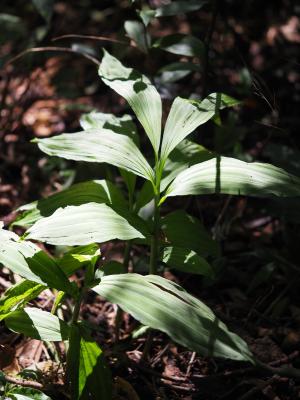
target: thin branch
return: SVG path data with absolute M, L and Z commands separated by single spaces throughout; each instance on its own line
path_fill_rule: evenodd
M 51 51 L 58 52 L 64 52 L 76 54 L 80 55 L 86 58 L 91 61 L 98 66 L 100 65 L 100 61 L 94 57 L 88 54 L 67 47 L 49 46 L 47 47 L 39 47 L 27 49 L 23 51 L 17 55 L 6 62 L 5 67 L 8 65 L 13 63 L 24 56 L 30 53 L 39 52 Z
M 66 34 L 53 38 L 51 41 L 53 42 L 64 39 L 69 38 L 73 38 L 84 39 L 100 41 L 105 41 L 120 44 L 124 44 L 133 47 L 138 47 L 134 44 L 132 44 L 129 42 L 103 36 L 88 35 L 74 34 Z
M 34 381 L 21 379 L 17 378 L 7 375 L 5 375 L 5 380 L 10 383 L 18 385 L 25 387 L 29 387 L 40 390 L 45 390 L 45 386 L 42 384 L 38 382 Z

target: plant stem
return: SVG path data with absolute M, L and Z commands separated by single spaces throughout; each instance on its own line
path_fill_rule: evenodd
M 160 219 L 160 215 L 159 200 L 160 202 L 159 194 L 155 194 L 155 207 L 154 214 L 153 227 L 153 231 L 151 241 L 150 265 L 150 266 L 149 270 L 150 274 L 157 274 L 158 259 L 159 253 L 159 233 Z
M 76 301 L 73 311 L 72 320 L 71 318 L 71 323 L 72 325 L 77 323 L 79 316 L 81 305 L 83 298 L 83 296 L 85 292 L 85 288 L 83 288 L 77 300 Z

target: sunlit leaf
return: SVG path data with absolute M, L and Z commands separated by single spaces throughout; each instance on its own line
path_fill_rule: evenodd
M 106 128 L 118 133 L 128 136 L 133 140 L 135 144 L 139 147 L 139 139 L 136 127 L 132 120 L 132 117 L 128 115 L 125 115 L 121 117 L 117 117 L 112 114 L 103 113 L 97 112 L 91 112 L 91 113 L 83 115 L 80 122 L 83 129 L 98 128 Z M 129 192 L 132 197 L 135 188 L 136 180 L 136 175 L 130 172 L 120 168 L 120 173 L 124 180 L 127 186 Z
M 276 167 L 270 164 L 258 163 L 249 163 L 232 158 L 222 157 L 218 157 L 195 165 L 180 173 L 171 184 L 167 190 L 166 196 L 189 195 L 194 195 L 214 193 L 220 193 L 236 195 L 243 195 L 264 196 L 273 195 L 286 197 L 287 196 L 300 196 L 300 178 L 288 173 L 282 169 Z
M 182 171 L 193 165 L 207 160 L 215 157 L 215 153 L 208 150 L 204 147 L 200 145 L 189 140 L 182 140 L 172 151 L 169 155 L 165 163 L 163 170 L 162 178 L 160 188 L 163 192 L 171 181 Z
M 35 202 L 19 208 L 19 211 L 27 210 L 22 213 L 14 222 L 13 225 L 29 227 L 43 217 L 49 216 L 60 207 L 65 207 L 71 205 L 79 205 L 91 202 L 100 203 L 98 204 L 104 203 L 118 207 L 126 207 L 127 203 L 120 190 L 115 185 L 108 181 L 104 180 L 96 180 L 94 181 L 89 181 L 76 184 L 67 189 Z
M 178 97 L 175 99 L 173 103 L 167 119 L 163 136 L 161 152 L 161 156 L 162 160 L 165 160 L 173 149 L 185 138 L 199 126 L 203 124 L 213 117 L 220 109 L 238 104 L 238 101 L 226 95 L 219 93 L 213 93 L 202 101 L 191 100 Z
M 128 240 L 135 238 L 144 238 L 143 234 L 136 229 L 124 218 L 118 214 L 112 209 L 105 204 L 89 203 L 78 206 L 70 206 L 56 210 L 54 214 L 38 221 L 27 231 L 27 239 L 34 239 L 51 244 L 60 245 L 83 245 L 93 243 L 100 243 L 115 239 Z
M 68 134 L 64 134 L 48 138 L 35 140 L 41 150 L 47 154 L 52 156 L 56 156 L 77 161 L 96 162 L 100 163 L 105 162 L 119 167 L 150 180 L 154 179 L 152 169 L 140 151 L 134 143 L 131 138 L 125 135 L 115 133 L 111 130 L 105 129 L 95 128 L 86 131 Z
M 81 115 L 80 121 L 81 127 L 85 130 L 96 128 L 102 129 L 102 128 L 110 130 L 116 133 L 121 134 L 128 136 L 138 145 L 139 141 L 136 125 L 134 123 L 131 116 L 126 114 L 121 117 L 117 117 L 113 114 L 94 111 L 86 114 Z
M 143 24 L 144 24 L 146 28 L 155 16 L 156 12 L 157 11 L 150 9 L 145 9 L 141 10 L 138 10 L 137 12 L 143 22 Z
M 4 319 L 9 313 L 17 308 L 24 306 L 26 303 L 35 298 L 46 288 L 45 286 L 32 281 L 24 280 L 11 287 L 4 293 L 0 299 L 0 320 Z
M 125 21 L 124 27 L 127 34 L 129 38 L 133 40 L 137 45 L 138 48 L 145 53 L 147 53 L 149 48 L 151 44 L 151 38 L 149 34 L 145 29 L 144 24 L 138 21 Z
M 181 287 L 161 277 L 153 275 L 146 276 L 130 273 L 131 274 L 113 275 L 103 277 L 100 284 L 93 288 L 94 291 L 113 303 L 117 304 L 143 324 L 167 333 L 173 340 L 194 351 L 206 356 L 224 357 L 239 360 L 253 361 L 253 357 L 245 342 L 235 334 L 230 332 L 205 304 L 190 295 Z
M 56 316 L 48 312 L 35 308 L 29 308 L 29 307 L 22 310 L 18 310 L 11 313 L 6 317 L 5 322 L 8 328 L 15 332 L 24 334 L 25 336 L 40 340 L 49 341 L 58 341 L 67 340 L 69 335 L 69 328 L 67 324 Z
M 80 268 L 87 266 L 87 264 L 92 263 L 94 266 L 101 255 L 99 246 L 96 244 L 87 244 L 89 245 L 79 246 L 75 247 L 70 250 L 61 257 L 56 260 L 58 264 L 63 270 L 67 276 L 71 276 L 74 272 Z
M 212 278 L 214 277 L 214 272 L 212 268 L 206 260 L 202 257 L 192 250 L 180 247 L 168 246 L 163 249 L 162 261 L 172 268 L 188 273 L 203 275 Z
M 20 240 L 18 235 L 0 228 L 0 263 L 7 267 L 15 273 L 31 281 L 67 292 L 72 295 L 76 295 L 77 291 L 75 287 L 71 283 L 61 269 L 52 258 L 51 258 L 37 246 L 32 243 Z
M 164 36 L 156 41 L 153 45 L 153 47 L 159 48 L 164 50 L 170 53 L 184 56 L 189 57 L 202 57 L 204 50 L 204 45 L 202 41 L 197 38 L 193 36 L 179 33 Z
M 45 394 L 38 390 L 33 388 L 28 387 L 16 386 L 15 386 L 10 388 L 6 394 L 5 398 L 11 400 L 51 400 L 51 398 Z
M 143 127 L 151 142 L 156 153 L 158 153 L 160 142 L 161 128 L 162 105 L 160 96 L 155 87 L 151 84 L 150 80 L 133 69 L 124 67 L 116 58 L 112 56 L 105 50 L 99 70 L 99 74 L 104 83 L 108 85 L 120 95 L 124 97 L 132 108 Z

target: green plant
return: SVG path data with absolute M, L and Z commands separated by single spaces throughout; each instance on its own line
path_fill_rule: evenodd
M 105 51 L 99 71 L 102 81 L 126 99 L 143 127 L 153 147 L 153 169 L 138 147 L 138 139 L 134 123 L 129 116 L 118 118 L 109 114 L 91 113 L 82 118 L 83 131 L 35 140 L 41 150 L 50 155 L 78 161 L 107 163 L 119 168 L 127 187 L 128 200 L 113 182 L 102 180 L 79 183 L 59 193 L 23 207 L 23 212 L 14 224 L 28 228 L 22 238 L 4 228 L 0 232 L 0 262 L 25 280 L 10 288 L 0 302 L 0 317 L 10 329 L 40 340 L 53 341 L 68 340 L 67 364 L 68 380 L 71 386 L 72 399 L 97 398 L 110 399 L 112 395 L 111 379 L 100 347 L 92 340 L 89 326 L 79 320 L 81 304 L 87 291 L 92 290 L 131 314 L 144 325 L 165 332 L 175 341 L 203 355 L 221 357 L 258 363 L 244 341 L 225 326 L 206 305 L 186 292 L 182 287 L 157 275 L 160 261 L 179 269 L 213 277 L 214 271 L 205 256 L 218 256 L 219 247 L 209 236 L 199 221 L 180 210 L 161 217 L 161 209 L 167 199 L 172 196 L 211 194 L 300 196 L 300 179 L 269 164 L 249 163 L 215 154 L 185 138 L 198 127 L 214 117 L 218 119 L 221 108 L 236 105 L 237 101 L 223 94 L 212 94 L 200 102 L 177 97 L 172 105 L 161 136 L 162 104 L 158 92 L 146 77 L 129 68 L 125 68 L 117 59 Z M 130 243 L 136 242 L 150 247 L 149 276 L 126 272 Z M 128 241 L 123 265 L 111 262 L 97 269 L 100 252 L 97 244 L 115 239 Z M 24 306 L 47 287 L 56 289 L 58 293 L 51 313 Z M 36 240 L 54 245 L 73 246 L 62 258 L 54 259 L 29 240 Z M 66 296 L 72 297 L 75 304 L 70 321 L 66 322 L 55 314 Z M 80 268 L 85 270 L 84 283 L 80 288 L 67 278 Z M 140 192 L 136 186 L 136 177 L 144 178 L 145 182 Z M 151 218 L 141 218 L 150 201 Z M 162 241 L 161 230 L 167 238 Z

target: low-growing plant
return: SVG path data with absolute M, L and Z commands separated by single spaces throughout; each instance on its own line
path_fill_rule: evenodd
M 48 341 L 67 341 L 67 357 L 66 372 L 72 398 L 112 399 L 112 381 L 102 350 L 92 338 L 92 328 L 80 319 L 80 308 L 87 291 L 91 290 L 120 307 L 146 326 L 166 333 L 172 340 L 204 356 L 229 358 L 259 364 L 243 339 L 231 332 L 227 328 L 204 303 L 188 293 L 180 286 L 158 275 L 159 267 L 165 264 L 173 268 L 210 277 L 214 277 L 214 267 L 206 260 L 218 256 L 220 251 L 217 243 L 213 241 L 198 219 L 187 214 L 182 208 L 162 216 L 161 211 L 169 197 L 218 193 L 235 195 L 276 196 L 300 196 L 300 179 L 270 164 L 248 163 L 211 152 L 185 138 L 197 128 L 212 118 L 218 119 L 221 108 L 235 106 L 238 102 L 227 95 L 214 93 L 201 101 L 191 100 L 178 97 L 173 101 L 162 135 L 162 103 L 159 93 L 147 77 L 130 68 L 126 68 L 114 57 L 105 51 L 98 73 L 103 82 L 127 100 L 149 139 L 153 149 L 153 156 L 148 162 L 138 146 L 139 140 L 134 122 L 128 115 L 122 117 L 94 112 L 82 117 L 83 131 L 35 140 L 41 150 L 47 154 L 77 161 L 109 164 L 119 169 L 127 188 L 127 198 L 115 184 L 107 180 L 97 180 L 78 183 L 63 191 L 25 206 L 14 225 L 27 227 L 25 234 L 21 237 L 10 231 L 1 229 L 0 263 L 25 279 L 8 289 L 0 301 L 0 317 L 9 329 L 33 338 Z M 100 248 L 97 244 L 116 239 L 127 241 L 124 264 L 109 262 L 99 267 Z M 132 243 L 150 247 L 149 275 L 126 272 Z M 48 287 L 58 291 L 51 312 L 25 306 Z M 74 246 L 60 258 L 52 257 L 30 240 L 63 246 Z M 65 315 L 66 322 L 57 311 L 66 297 L 73 299 L 75 305 L 71 316 Z M 80 268 L 85 270 L 84 283 L 79 287 L 68 278 Z M 136 183 L 138 176 L 145 181 L 140 191 Z

